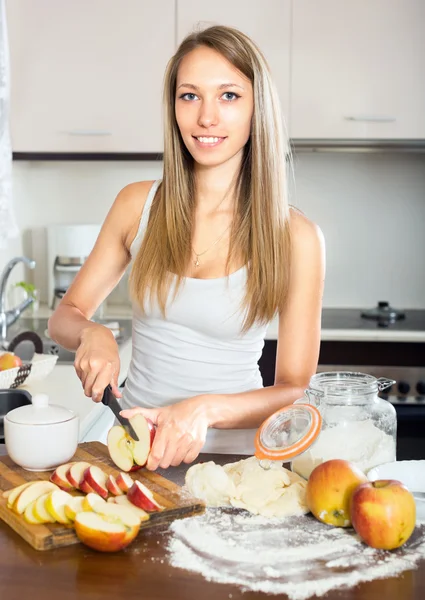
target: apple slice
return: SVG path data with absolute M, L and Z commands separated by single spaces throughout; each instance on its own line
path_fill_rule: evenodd
M 71 521 L 75 520 L 76 516 L 79 512 L 83 512 L 85 510 L 84 506 L 85 506 L 85 496 L 74 496 L 65 504 L 64 509 L 66 517 Z
M 45 506 L 45 502 L 47 498 L 51 492 L 47 492 L 41 496 L 39 496 L 35 502 L 34 511 L 33 509 L 34 514 L 38 520 L 42 523 L 53 523 L 57 521 L 47 510 Z
M 40 496 L 50 491 L 60 491 L 58 487 L 53 483 L 49 481 L 38 481 L 34 482 L 23 490 L 16 499 L 13 505 L 13 510 L 18 514 L 22 514 L 30 503 L 35 500 Z
M 106 499 L 108 496 L 108 490 L 106 486 L 106 482 L 108 477 L 104 471 L 97 466 L 92 465 L 86 469 L 84 473 L 84 479 L 88 484 L 93 491 L 101 496 L 101 497 Z
M 112 460 L 120 470 L 127 472 L 138 466 L 139 467 L 145 466 L 155 434 L 155 429 L 152 423 L 147 420 L 142 414 L 137 414 L 129 420 L 140 441 L 135 441 L 126 431 L 121 425 L 114 426 L 108 431 L 107 444 L 110 456 Z
M 130 489 L 134 482 L 134 481 L 131 476 L 124 472 L 120 472 L 118 476 L 116 477 L 116 481 L 120 489 L 125 493 L 127 493 L 129 489 Z
M 83 479 L 80 483 L 80 491 L 84 492 L 85 494 L 94 493 L 95 493 L 94 489 L 89 485 L 88 481 L 84 478 Z
M 42 522 L 43 521 L 39 520 L 34 511 L 37 500 L 33 500 L 30 504 L 28 504 L 23 514 L 26 522 L 32 524 L 41 524 Z
M 45 506 L 47 511 L 54 517 L 56 521 L 62 524 L 68 525 L 72 523 L 65 513 L 65 505 L 71 500 L 72 496 L 67 492 L 63 490 L 58 489 L 50 494 L 45 501 Z
M 98 501 L 103 501 L 104 503 L 104 499 L 99 495 L 93 492 L 88 494 L 84 498 L 83 503 L 84 509 L 87 511 L 92 511 L 94 506 Z
M 4 492 L 3 495 L 4 498 L 7 498 L 7 504 L 8 508 L 12 508 L 13 505 L 16 499 L 23 490 L 34 483 L 36 482 L 32 481 L 31 482 L 27 482 Z
M 106 486 L 108 491 L 115 496 L 123 495 L 124 493 L 122 489 L 119 486 L 114 476 L 110 474 L 107 478 L 106 482 Z
M 77 514 L 74 524 L 76 534 L 80 541 L 93 549 L 104 552 L 116 552 L 128 546 L 138 534 L 140 527 L 140 522 L 137 516 L 130 511 L 115 510 L 125 508 L 104 502 L 104 506 L 110 507 L 114 511 L 107 514 L 100 514 L 96 512 L 82 512 Z M 102 506 L 99 502 L 98 506 Z
M 126 495 L 124 495 L 117 497 L 113 498 L 113 501 L 117 504 L 128 507 L 135 511 L 137 515 L 138 515 L 141 522 L 149 519 L 149 515 L 142 509 L 138 507 L 131 502 Z
M 133 504 L 138 507 L 146 511 L 150 512 L 154 512 L 162 510 L 163 508 L 154 498 L 152 492 L 138 480 L 136 480 L 128 491 L 127 496 L 128 500 Z
M 74 486 L 70 482 L 67 477 L 67 473 L 70 468 L 77 463 L 73 462 L 69 462 L 71 463 L 66 463 L 57 467 L 50 477 L 50 480 L 63 490 L 68 491 L 74 489 Z
M 91 466 L 89 462 L 80 461 L 75 463 L 70 467 L 66 473 L 66 477 L 72 486 L 77 489 L 81 489 L 80 486 L 84 479 L 84 474 L 85 470 Z

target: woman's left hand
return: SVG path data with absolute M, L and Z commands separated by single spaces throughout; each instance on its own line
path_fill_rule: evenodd
M 150 470 L 155 470 L 159 467 L 165 469 L 170 466 L 177 466 L 183 462 L 190 463 L 194 461 L 200 452 L 205 442 L 209 424 L 206 406 L 206 398 L 202 396 L 197 396 L 168 406 L 149 409 L 138 407 L 121 411 L 121 415 L 126 418 L 130 418 L 139 413 L 151 420 L 156 427 L 156 433 L 146 467 Z

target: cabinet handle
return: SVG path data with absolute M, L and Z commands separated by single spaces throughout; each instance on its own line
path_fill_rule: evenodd
M 385 116 L 363 115 L 352 115 L 350 116 L 345 116 L 344 119 L 349 121 L 362 122 L 375 122 L 379 123 L 394 122 L 396 121 L 396 117 L 390 116 Z
M 70 130 L 66 132 L 70 135 L 79 136 L 107 136 L 112 135 L 112 132 L 107 130 L 83 129 L 79 130 L 77 129 L 75 130 Z

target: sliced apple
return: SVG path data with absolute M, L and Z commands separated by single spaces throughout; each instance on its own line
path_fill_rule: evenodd
M 41 524 L 42 522 L 43 521 L 39 520 L 34 511 L 35 505 L 37 501 L 38 500 L 34 500 L 29 504 L 28 504 L 23 514 L 25 521 L 31 524 Z
M 75 463 L 70 467 L 66 473 L 66 476 L 69 482 L 73 487 L 77 489 L 81 489 L 80 485 L 84 480 L 84 474 L 85 470 L 91 466 L 90 463 L 84 461 L 80 461 Z
M 82 512 L 77 514 L 74 524 L 76 534 L 80 541 L 93 549 L 104 552 L 115 552 L 121 550 L 130 544 L 137 535 L 140 527 L 140 522 L 137 516 L 130 511 L 115 510 L 125 508 L 112 504 L 98 503 L 98 507 L 104 506 L 113 509 L 109 514 L 102 514 L 95 512 Z
M 80 491 L 84 492 L 85 494 L 94 493 L 95 493 L 94 489 L 91 487 L 86 479 L 83 479 L 80 483 Z
M 85 511 L 85 496 L 74 496 L 65 504 L 64 509 L 66 517 L 71 521 L 74 521 L 78 513 Z
M 137 414 L 129 420 L 139 439 L 137 442 L 131 437 L 121 425 L 114 426 L 108 431 L 107 444 L 110 456 L 112 460 L 120 470 L 128 472 L 135 467 L 141 467 L 146 465 L 152 442 L 155 435 L 155 429 L 152 424 L 142 414 Z
M 51 492 L 47 492 L 36 499 L 33 511 L 37 519 L 42 523 L 52 523 L 56 522 L 55 518 L 48 512 L 45 506 L 45 502 L 47 498 Z
M 114 476 L 110 474 L 107 478 L 106 482 L 106 486 L 108 491 L 115 496 L 123 495 L 124 491 L 120 488 Z
M 162 510 L 163 508 L 154 498 L 152 492 L 144 485 L 140 481 L 136 480 L 128 491 L 127 496 L 128 500 L 133 504 L 138 507 L 146 511 L 150 512 L 154 512 Z
M 7 498 L 7 506 L 11 509 L 16 499 L 23 490 L 29 486 L 35 483 L 34 481 L 31 482 L 27 482 L 23 484 L 11 489 L 4 492 L 3 495 L 4 498 Z
M 149 519 L 149 515 L 142 509 L 135 505 L 130 501 L 126 495 L 116 497 L 112 500 L 117 504 L 128 507 L 135 511 L 136 513 L 139 517 L 141 522 Z
M 88 484 L 93 491 L 101 496 L 101 497 L 106 499 L 108 496 L 108 490 L 106 486 L 106 482 L 108 477 L 106 473 L 102 469 L 97 466 L 92 465 L 86 469 L 84 473 L 84 479 Z
M 58 487 L 53 483 L 49 481 L 39 481 L 33 482 L 31 486 L 26 487 L 18 496 L 15 501 L 13 505 L 13 509 L 16 513 L 20 514 L 24 513 L 25 509 L 32 501 L 37 499 L 40 496 L 50 491 L 60 491 Z
M 134 482 L 134 481 L 131 476 L 124 472 L 120 472 L 118 476 L 116 477 L 116 481 L 120 489 L 125 493 L 127 493 L 129 489 L 130 489 Z
M 50 478 L 50 481 L 54 483 L 63 490 L 68 491 L 74 489 L 74 486 L 70 482 L 67 477 L 67 473 L 70 468 L 77 463 L 73 462 L 69 462 L 71 463 L 66 463 L 61 465 L 55 469 Z
M 84 497 L 83 504 L 85 510 L 89 511 L 93 510 L 94 505 L 99 501 L 103 501 L 104 503 L 104 499 L 99 495 L 93 492 L 88 494 Z
M 45 506 L 47 511 L 54 517 L 56 521 L 62 524 L 68 525 L 72 523 L 65 513 L 65 505 L 71 500 L 72 496 L 67 492 L 59 489 L 54 491 L 49 495 L 45 501 Z

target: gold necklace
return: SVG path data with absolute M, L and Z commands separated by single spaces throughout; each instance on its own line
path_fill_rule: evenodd
M 200 266 L 199 257 L 205 254 L 215 246 L 224 236 L 231 226 L 231 223 L 225 230 L 207 249 L 200 253 L 197 253 L 192 246 L 192 250 L 196 257 L 194 261 L 194 266 L 196 267 Z

